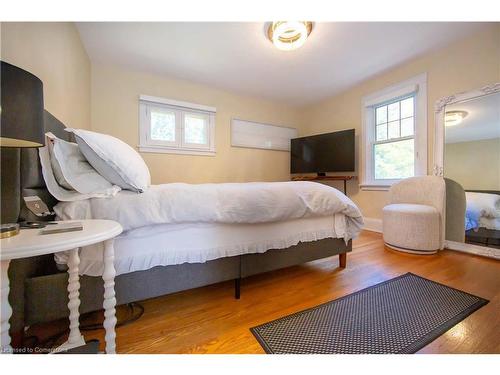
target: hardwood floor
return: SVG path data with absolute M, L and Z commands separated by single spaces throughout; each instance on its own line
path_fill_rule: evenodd
M 354 242 L 354 250 L 347 257 L 347 267 L 343 269 L 338 268 L 339 257 L 333 257 L 290 268 L 248 278 L 242 281 L 241 300 L 234 300 L 232 281 L 144 301 L 145 313 L 140 320 L 117 329 L 117 349 L 119 353 L 263 353 L 262 349 L 248 329 L 253 326 L 326 302 L 407 272 L 411 272 L 444 284 L 469 292 L 490 300 L 489 304 L 477 311 L 420 351 L 422 353 L 500 353 L 500 262 L 494 260 L 447 250 L 435 255 L 422 256 L 399 253 L 384 247 L 380 234 L 366 231 Z M 85 332 L 86 339 L 99 338 L 103 344 L 103 331 Z

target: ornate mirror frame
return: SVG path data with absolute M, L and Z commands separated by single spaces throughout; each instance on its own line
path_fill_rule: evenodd
M 500 83 L 496 83 L 485 86 L 478 89 L 460 93 L 442 98 L 435 103 L 435 116 L 434 147 L 434 161 L 432 174 L 436 176 L 440 176 L 444 177 L 444 152 L 445 130 L 445 107 L 449 105 L 495 93 L 500 92 Z M 483 247 L 475 245 L 445 240 L 445 247 L 449 249 L 500 259 L 500 250 L 493 248 Z
M 475 90 L 460 93 L 442 98 L 435 103 L 435 122 L 434 145 L 434 156 L 433 175 L 440 176 L 444 176 L 444 142 L 445 120 L 445 106 L 476 98 L 495 93 L 500 92 L 500 83 L 495 83 Z

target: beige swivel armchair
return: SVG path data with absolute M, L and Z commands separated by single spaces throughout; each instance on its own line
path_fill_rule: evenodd
M 405 179 L 392 186 L 389 192 L 391 203 L 383 208 L 383 235 L 384 241 L 387 246 L 400 251 L 422 254 L 433 254 L 444 247 L 444 237 L 445 227 L 444 223 L 445 213 L 445 199 L 446 191 L 444 178 L 435 176 L 424 176 Z

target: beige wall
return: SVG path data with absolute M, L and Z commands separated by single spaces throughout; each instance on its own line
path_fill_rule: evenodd
M 75 26 L 71 23 L 14 23 L 2 22 L 1 27 L 1 59 L 26 70 L 34 74 L 42 80 L 44 87 L 44 100 L 45 108 L 69 127 L 90 128 L 90 62 Z
M 465 189 L 478 190 L 500 190 L 500 138 L 491 139 L 476 141 L 452 143 L 445 145 L 444 166 L 445 176 L 454 180 L 461 184 Z
M 487 84 L 500 81 L 500 25 L 489 25 L 477 33 L 446 47 L 415 59 L 400 66 L 366 81 L 347 91 L 309 107 L 302 114 L 300 133 L 306 135 L 351 128 L 355 128 L 359 137 L 361 129 L 361 101 L 364 96 L 427 71 L 428 119 L 428 162 L 429 168 L 433 163 L 434 103 L 440 98 L 456 93 L 477 88 Z M 387 202 L 387 191 L 360 191 L 358 187 L 358 181 L 352 181 L 349 186 L 350 196 L 359 206 L 366 217 L 375 218 L 381 218 L 381 210 Z
M 91 104 L 92 131 L 108 133 L 121 139 L 136 148 L 139 142 L 138 117 L 138 99 L 140 94 L 149 95 L 184 101 L 216 107 L 216 156 L 200 156 L 168 154 L 141 153 L 150 169 L 153 183 L 182 182 L 194 183 L 213 182 L 280 181 L 289 179 L 289 152 L 230 147 L 230 125 L 231 117 L 279 125 L 298 127 L 298 111 L 283 104 L 247 97 L 240 96 L 204 86 L 180 80 L 125 69 L 114 66 L 104 66 L 92 64 Z
M 132 71 L 117 67 L 95 65 L 91 66 L 76 29 L 72 23 L 1 23 L 1 59 L 30 71 L 42 79 L 44 86 L 45 107 L 68 126 L 91 129 L 115 135 L 136 148 L 138 141 L 138 95 L 145 94 L 193 102 L 217 107 L 216 136 L 217 153 L 216 157 L 142 153 L 150 168 L 154 183 L 181 181 L 194 183 L 236 181 L 276 181 L 289 179 L 289 154 L 285 152 L 236 148 L 230 147 L 230 118 L 235 117 L 281 125 L 298 126 L 301 136 L 349 128 L 356 128 L 359 137 L 361 126 L 361 98 L 366 95 L 424 72 L 428 73 L 428 122 L 429 126 L 428 165 L 432 165 L 432 147 L 434 127 L 433 105 L 437 99 L 458 92 L 472 89 L 500 80 L 500 25 L 493 25 L 474 35 L 439 50 L 420 57 L 366 81 L 343 93 L 306 108 L 298 109 L 282 104 L 234 94 L 181 80 Z M 386 204 L 387 192 L 359 191 L 356 180 L 349 183 L 349 194 L 367 217 L 380 218 L 382 207 Z

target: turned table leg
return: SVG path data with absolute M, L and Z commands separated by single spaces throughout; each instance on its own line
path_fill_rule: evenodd
M 63 346 L 66 348 L 73 348 L 78 346 L 85 345 L 85 342 L 79 328 L 79 308 L 80 304 L 79 293 L 80 286 L 79 277 L 79 266 L 80 260 L 78 250 L 79 249 L 69 250 L 69 256 L 67 265 L 68 269 L 67 271 L 69 276 L 67 289 L 69 298 L 68 307 L 69 311 L 70 331 L 67 343 Z
M 116 339 L 115 327 L 117 320 L 115 316 L 116 312 L 115 308 L 116 304 L 115 292 L 114 288 L 115 282 L 114 280 L 116 273 L 114 265 L 114 250 L 113 239 L 105 241 L 104 246 L 104 269 L 102 277 L 104 282 L 104 300 L 103 305 L 105 318 L 103 325 L 105 329 L 106 353 L 109 354 L 115 354 L 116 352 L 115 337 Z
M 1 261 L 1 301 L 0 312 L 1 328 L 0 345 L 0 349 L 1 353 L 12 353 L 12 348 L 10 344 L 11 340 L 9 333 L 10 323 L 9 325 L 9 320 L 12 314 L 12 309 L 10 305 L 8 300 L 9 292 L 9 284 L 8 271 L 10 260 Z

